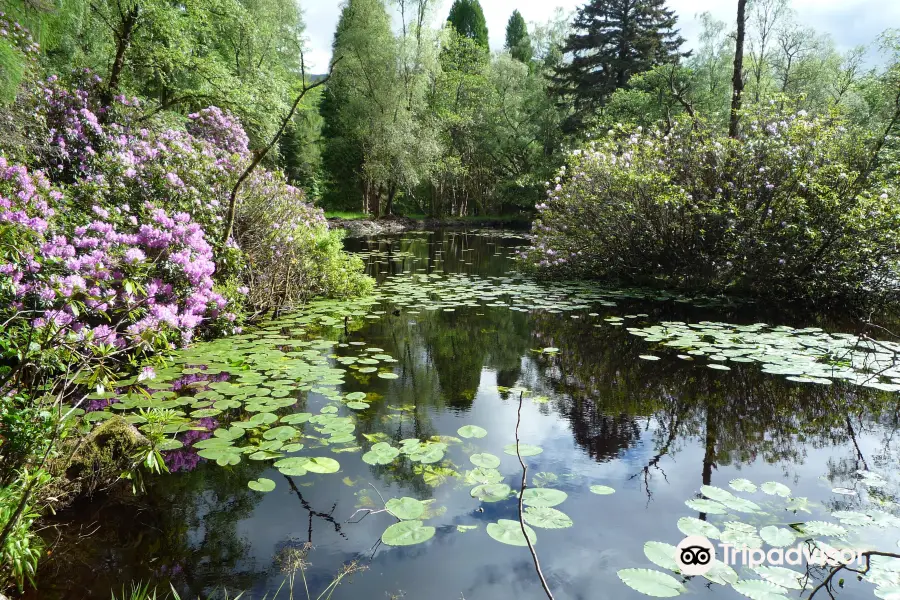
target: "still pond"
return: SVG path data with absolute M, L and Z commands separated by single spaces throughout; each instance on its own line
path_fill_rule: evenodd
M 57 516 L 56 528 L 46 530 L 54 551 L 41 568 L 39 598 L 107 598 L 134 580 L 174 586 L 186 600 L 225 589 L 246 599 L 271 598 L 285 582 L 284 563 L 301 559 L 312 599 L 350 568 L 331 597 L 344 600 L 413 599 L 480 600 L 545 598 L 518 521 L 518 495 L 522 475 L 514 441 L 521 402 L 520 451 L 528 468 L 525 509 L 542 569 L 557 599 L 645 599 L 639 590 L 711 598 L 797 598 L 800 593 L 782 572 L 759 573 L 738 565 L 717 583 L 672 572 L 669 551 L 690 532 L 767 547 L 815 536 L 832 544 L 864 543 L 899 552 L 895 499 L 898 490 L 900 367 L 894 367 L 895 344 L 860 342 L 852 323 L 818 322 L 750 304 L 576 284 L 534 282 L 516 272 L 514 255 L 526 241 L 515 233 L 442 231 L 346 241 L 349 249 L 363 254 L 379 285 L 372 299 L 318 303 L 230 338 L 193 346 L 150 384 L 153 397 L 95 398 L 88 408 L 101 420 L 118 413 L 141 425 L 140 407 L 171 410 L 170 476 L 157 477 L 143 497 L 103 496 Z M 869 582 L 848 575 L 839 598 L 870 598 L 900 583 L 900 565 L 883 561 Z M 293 597 L 307 598 L 298 572 Z M 179 418 L 207 429 L 186 431 Z

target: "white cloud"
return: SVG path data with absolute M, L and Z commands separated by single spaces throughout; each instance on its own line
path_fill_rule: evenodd
M 792 4 L 800 22 L 832 36 L 839 48 L 845 49 L 861 44 L 870 44 L 887 26 L 900 23 L 900 2 L 893 0 L 793 0 Z M 545 22 L 553 16 L 558 7 L 573 13 L 585 0 L 481 0 L 489 30 L 492 50 L 500 50 L 504 44 L 506 24 L 513 10 L 518 9 L 528 22 Z M 299 0 L 304 11 L 310 50 L 308 61 L 315 72 L 325 71 L 330 57 L 332 38 L 340 13 L 341 2 L 337 0 Z M 716 18 L 731 23 L 736 16 L 736 0 L 670 0 L 669 4 L 679 16 L 679 26 L 690 47 L 694 44 L 699 33 L 698 14 L 708 11 Z M 453 0 L 438 0 L 434 10 L 434 22 L 437 26 L 447 15 Z

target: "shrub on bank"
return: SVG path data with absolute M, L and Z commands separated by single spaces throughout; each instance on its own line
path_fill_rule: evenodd
M 26 315 L 21 325 L 53 330 L 51 335 L 80 342 L 122 346 L 138 342 L 152 350 L 190 342 L 197 330 L 217 332 L 232 330 L 245 302 L 262 309 L 297 302 L 313 295 L 343 296 L 367 291 L 370 284 L 359 262 L 342 252 L 337 235 L 329 231 L 323 213 L 306 202 L 302 191 L 287 184 L 281 173 L 258 169 L 241 190 L 235 239 L 218 248 L 231 187 L 251 158 L 246 134 L 236 118 L 215 107 L 196 112 L 174 127 L 169 119 L 141 118 L 139 100 L 117 97 L 111 106 L 100 105 L 99 79 L 83 70 L 66 86 L 53 77 L 39 89 L 35 111 L 43 120 L 31 133 L 45 136 L 33 161 L 44 168 L 36 171 L 0 158 L 0 315 L 5 320 L 15 312 Z
M 744 115 L 745 133 L 737 141 L 682 120 L 669 132 L 622 127 L 599 135 L 597 139 L 570 154 L 569 161 L 549 187 L 547 200 L 538 205 L 539 217 L 533 224 L 534 244 L 522 256 L 530 266 L 547 275 L 601 278 L 627 283 L 818 302 L 893 289 L 900 274 L 900 209 L 896 183 L 877 168 L 869 140 L 843 125 L 839 117 L 811 117 L 804 113 L 784 114 L 771 107 Z

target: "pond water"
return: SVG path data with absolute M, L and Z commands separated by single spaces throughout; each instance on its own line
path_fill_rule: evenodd
M 520 448 L 540 453 L 525 457 L 529 488 L 564 491 L 566 497 L 538 491 L 531 505 L 552 505 L 572 521 L 573 527 L 546 528 L 569 523 L 553 511 L 535 511 L 535 548 L 556 599 L 645 598 L 619 580 L 620 569 L 657 568 L 644 554 L 645 541 L 680 543 L 679 518 L 694 517 L 719 525 L 732 518 L 703 503 L 689 506 L 706 484 L 737 493 L 728 483 L 737 478 L 788 485 L 789 497 L 759 492 L 743 495 L 770 512 L 750 522 L 786 524 L 818 519 L 837 522 L 831 511 L 864 511 L 879 503 L 887 521 L 865 530 L 866 539 L 896 550 L 900 531 L 889 518 L 898 480 L 898 373 L 892 370 L 892 344 L 850 354 L 854 337 L 828 336 L 796 316 L 765 314 L 766 328 L 754 306 L 567 284 L 539 284 L 515 275 L 513 256 L 523 237 L 503 233 L 446 231 L 347 241 L 349 249 L 363 253 L 380 286 L 372 302 L 322 303 L 246 334 L 192 348 L 152 386 L 156 403 L 202 422 L 211 431 L 178 434 L 185 446 L 166 457 L 174 474 L 155 479 L 145 497 L 102 497 L 62 513 L 46 538 L 55 545 L 42 568 L 38 598 L 105 598 L 133 580 L 171 584 L 189 599 L 224 588 L 254 599 L 275 594 L 285 579 L 278 559 L 310 542 L 305 573 L 313 599 L 351 562 L 360 570 L 343 578 L 334 599 L 544 599 L 528 548 L 499 542 L 487 532 L 516 537 L 495 523 L 518 518 L 517 494 L 522 474 L 514 448 L 521 401 Z M 387 545 L 381 535 L 399 520 L 384 510 L 384 501 L 405 497 L 426 502 L 403 505 L 420 523 L 408 527 L 406 540 L 429 539 L 413 545 Z M 733 589 L 696 577 L 684 584 L 690 594 L 714 598 L 744 598 Z M 95 399 L 98 414 L 132 414 L 142 401 L 126 396 L 103 410 L 108 399 Z M 871 598 L 875 586 L 848 576 L 840 598 Z M 808 499 L 810 514 L 784 510 L 797 496 Z M 268 493 L 250 489 L 247 482 L 263 478 L 275 483 Z M 609 486 L 615 493 L 592 493 L 592 486 Z M 297 574 L 296 597 L 307 597 Z M 279 464 L 284 457 L 319 457 Z M 742 580 L 759 576 L 737 567 Z M 828 352 L 832 366 L 815 359 Z

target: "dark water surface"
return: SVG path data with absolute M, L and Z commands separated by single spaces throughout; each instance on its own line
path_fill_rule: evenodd
M 839 382 L 829 386 L 790 381 L 779 375 L 762 373 L 758 363 L 734 363 L 729 371 L 709 369 L 705 359 L 690 362 L 604 321 L 604 317 L 646 314 L 629 322 L 637 327 L 669 320 L 756 323 L 759 313 L 745 306 L 698 308 L 681 302 L 623 299 L 615 305 L 572 311 L 513 311 L 505 307 L 461 306 L 452 311 L 382 306 L 386 314 L 354 329 L 333 328 L 327 335 L 340 342 L 363 341 L 398 360 L 392 367 L 399 378 L 348 377 L 340 392 L 366 391 L 373 406 L 359 413 L 355 434 L 364 452 L 370 445 L 363 434 L 385 433 L 392 441 L 436 435 L 456 436 L 458 427 L 471 424 L 487 429 L 487 437 L 450 444 L 444 468 L 461 476 L 427 481 L 420 468 L 405 462 L 373 467 L 360 461 L 360 452 L 332 454 L 342 465 L 339 473 L 286 478 L 266 462 L 244 460 L 231 468 L 196 458 L 179 465 L 180 472 L 156 480 L 147 496 L 129 499 L 101 498 L 60 515 L 57 528 L 46 532 L 54 554 L 42 566 L 40 598 L 109 598 L 109 591 L 135 580 L 171 583 L 190 599 L 222 586 L 254 599 L 273 594 L 284 578 L 274 557 L 285 549 L 312 542 L 307 575 L 313 599 L 352 560 L 366 569 L 345 579 L 333 599 L 538 599 L 543 597 L 528 549 L 496 543 L 484 530 L 492 521 L 517 518 L 517 500 L 483 503 L 471 497 L 462 476 L 474 451 L 500 456 L 504 482 L 518 490 L 521 473 L 516 457 L 503 452 L 514 440 L 519 398 L 515 386 L 531 391 L 522 403 L 520 438 L 544 450 L 528 460 L 529 480 L 569 493 L 559 508 L 575 522 L 568 529 L 537 529 L 537 550 L 556 599 L 644 598 L 620 582 L 616 571 L 628 567 L 654 568 L 641 549 L 649 539 L 676 544 L 684 537 L 675 525 L 679 517 L 699 515 L 685 505 L 705 483 L 725 488 L 733 478 L 782 482 L 812 502 L 815 519 L 857 506 L 858 497 L 832 493 L 833 488 L 860 488 L 856 470 L 870 468 L 889 479 L 882 495 L 890 501 L 898 480 L 898 394 Z M 478 233 L 441 232 L 408 234 L 377 240 L 348 240 L 350 249 L 367 253 L 370 272 L 382 282 L 396 273 L 456 273 L 500 277 L 513 269 L 512 255 L 522 238 Z M 398 548 L 379 544 L 381 533 L 396 520 L 384 512 L 347 522 L 359 507 L 380 507 L 379 493 L 385 498 L 407 496 L 430 501 L 427 524 L 438 528 L 435 537 L 422 544 Z M 738 599 L 737 592 L 696 579 L 687 584 L 691 596 Z M 850 578 L 840 598 L 872 598 L 873 585 Z M 247 489 L 247 480 L 268 476 L 278 486 L 266 495 Z M 302 410 L 315 413 L 328 399 L 312 391 L 301 396 Z M 806 326 L 802 318 L 767 315 L 768 324 Z M 598 484 L 614 487 L 615 495 L 595 495 L 587 489 Z M 899 531 L 885 529 L 882 541 L 895 549 Z M 306 597 L 299 581 L 295 597 Z M 639 359 L 650 352 L 662 360 Z

